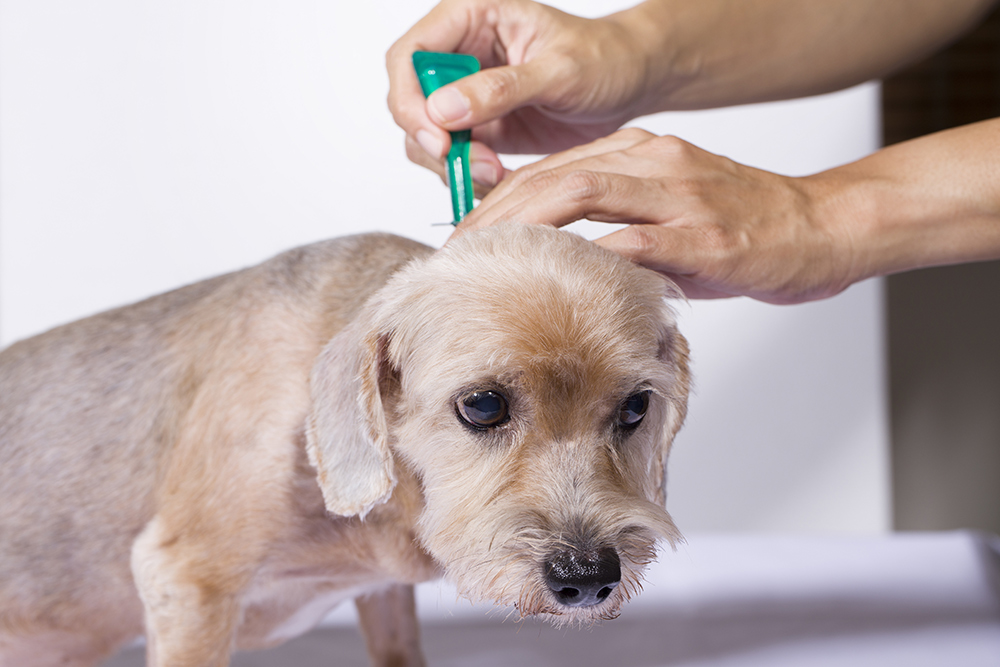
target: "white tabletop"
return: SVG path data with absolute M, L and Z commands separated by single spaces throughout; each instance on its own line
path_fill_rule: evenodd
M 877 536 L 797 537 L 694 535 L 674 553 L 664 553 L 650 571 L 644 592 L 629 605 L 619 619 L 586 629 L 556 629 L 540 622 L 504 620 L 510 612 L 459 601 L 448 584 L 429 584 L 417 588 L 424 648 L 431 667 L 557 667 L 751 667 L 999 667 L 1000 659 L 1000 539 L 969 532 L 881 535 Z M 325 627 L 270 651 L 237 654 L 232 663 L 235 667 L 366 665 L 363 645 L 354 625 L 353 605 L 345 605 L 328 618 Z M 134 650 L 109 663 L 109 667 L 141 665 L 140 651 Z

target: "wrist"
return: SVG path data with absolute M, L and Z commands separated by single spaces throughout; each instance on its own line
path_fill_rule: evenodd
M 606 16 L 603 20 L 617 27 L 628 41 L 629 52 L 634 55 L 632 66 L 642 73 L 639 79 L 633 118 L 670 109 L 672 98 L 687 84 L 697 78 L 700 72 L 700 62 L 693 50 L 684 48 L 684 38 L 689 36 L 690 26 L 684 35 L 673 30 L 678 23 L 678 12 L 668 0 L 649 0 L 631 8 Z
M 877 181 L 861 177 L 844 168 L 837 168 L 798 179 L 809 203 L 809 216 L 813 224 L 829 239 L 831 255 L 837 259 L 838 280 L 842 289 L 856 282 L 884 274 L 884 269 L 890 262 L 893 243 L 877 225 L 882 220 L 878 210 L 885 197 L 880 191 L 885 185 Z
M 849 257 L 848 270 L 850 282 L 926 267 L 991 259 L 1000 256 L 1000 200 L 994 186 L 979 181 L 986 176 L 974 166 L 966 173 L 962 172 L 976 159 L 966 151 L 958 151 L 958 159 L 939 149 L 943 143 L 967 130 L 961 128 L 884 149 L 857 162 L 801 179 L 808 192 L 815 218 L 837 241 L 839 251 Z

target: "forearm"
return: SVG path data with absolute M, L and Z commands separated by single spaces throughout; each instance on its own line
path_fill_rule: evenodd
M 830 231 L 849 244 L 853 261 L 851 281 L 923 267 L 1000 258 L 1000 148 L 1000 118 L 934 134 L 889 147 L 856 162 L 801 180 L 812 196 L 815 219 L 828 221 Z
M 634 8 L 606 17 L 627 27 L 645 58 L 646 84 L 643 113 L 674 109 L 695 109 L 790 98 L 833 91 L 885 75 L 936 50 L 969 29 L 995 4 L 993 0 L 738 0 L 648 0 Z

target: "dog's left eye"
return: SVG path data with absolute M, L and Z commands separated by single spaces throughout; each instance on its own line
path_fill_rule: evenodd
M 627 427 L 635 427 L 642 421 L 648 409 L 651 390 L 646 390 L 635 393 L 624 401 L 619 409 L 618 420 L 620 425 Z
M 501 425 L 507 421 L 509 416 L 507 401 L 501 394 L 493 391 L 477 391 L 457 401 L 457 410 L 462 419 L 467 423 L 476 428 L 482 429 Z

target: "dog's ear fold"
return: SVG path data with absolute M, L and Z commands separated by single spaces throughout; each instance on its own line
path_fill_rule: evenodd
M 675 328 L 670 327 L 661 341 L 659 354 L 661 361 L 670 365 L 673 370 L 674 384 L 671 399 L 673 407 L 669 416 L 667 433 L 671 444 L 674 437 L 682 426 L 686 414 L 691 382 L 689 366 L 689 346 L 686 339 Z
M 687 341 L 672 325 L 665 329 L 660 342 L 659 356 L 661 361 L 671 367 L 673 376 L 673 387 L 667 401 L 667 414 L 659 452 L 660 460 L 658 469 L 661 475 L 658 486 L 657 501 L 664 505 L 666 498 L 666 481 L 667 461 L 674 438 L 680 429 L 686 417 L 691 381 L 689 367 L 689 347 Z
M 306 435 L 309 460 L 316 469 L 327 511 L 338 515 L 363 517 L 376 505 L 389 500 L 396 483 L 393 460 L 388 443 L 388 431 L 384 405 L 386 392 L 397 378 L 388 358 L 388 344 L 391 334 L 373 328 L 369 317 L 359 317 L 329 341 L 314 364 L 311 377 L 311 408 Z

